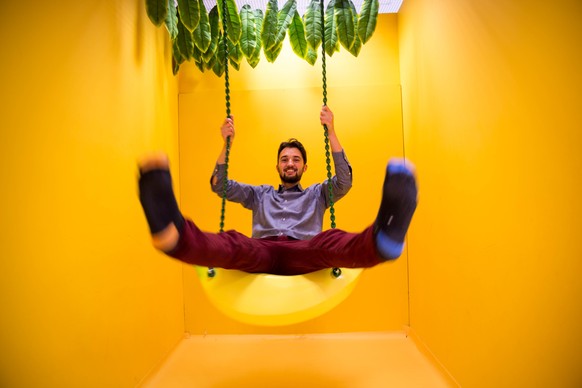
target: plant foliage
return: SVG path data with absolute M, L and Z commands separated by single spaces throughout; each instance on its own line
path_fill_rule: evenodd
M 352 0 L 331 0 L 322 14 L 322 0 L 311 0 L 303 16 L 297 12 L 297 0 L 288 0 L 279 11 L 277 0 L 268 0 L 265 12 L 260 9 L 254 9 L 248 4 L 239 9 L 235 0 L 226 0 L 226 37 L 223 30 L 223 0 L 218 0 L 218 4 L 207 11 L 202 0 L 145 0 L 146 12 L 152 23 L 158 27 L 164 24 L 172 42 L 174 75 L 178 72 L 180 65 L 186 61 L 192 60 L 200 71 L 212 70 L 217 76 L 222 76 L 226 66 L 225 55 L 228 48 L 228 65 L 238 71 L 244 59 L 254 69 L 260 61 L 261 51 L 268 62 L 274 62 L 280 54 L 287 34 L 294 54 L 314 66 L 318 56 L 318 50 L 322 41 L 322 21 L 324 25 L 325 51 L 329 57 L 339 50 L 341 46 L 354 56 L 358 56 L 363 45 L 369 41 L 375 30 L 378 16 L 379 0 L 365 0 L 359 15 Z

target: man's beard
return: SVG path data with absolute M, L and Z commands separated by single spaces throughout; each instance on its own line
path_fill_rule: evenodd
M 294 176 L 286 176 L 284 172 L 280 173 L 280 177 L 282 181 L 282 182 L 287 183 L 293 184 L 299 182 L 301 178 L 301 175 L 300 175 L 297 170 L 296 173 Z

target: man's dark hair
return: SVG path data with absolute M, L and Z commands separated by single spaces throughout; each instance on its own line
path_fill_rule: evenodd
M 280 154 L 283 149 L 286 148 L 295 148 L 299 150 L 303 158 L 303 161 L 306 165 L 307 161 L 307 156 L 306 151 L 304 147 L 301 142 L 294 138 L 291 138 L 285 142 L 281 143 L 278 150 L 277 159 L 279 159 Z

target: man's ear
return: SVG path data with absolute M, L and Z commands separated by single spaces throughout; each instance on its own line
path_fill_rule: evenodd
M 307 170 L 308 166 L 307 164 L 304 164 L 303 171 L 304 172 Z

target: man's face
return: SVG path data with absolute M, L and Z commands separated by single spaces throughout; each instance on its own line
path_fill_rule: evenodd
M 281 181 L 285 184 L 295 184 L 299 182 L 302 176 L 303 172 L 307 169 L 300 151 L 296 148 L 289 147 L 284 149 L 280 152 L 277 166 L 277 170 L 281 178 Z

